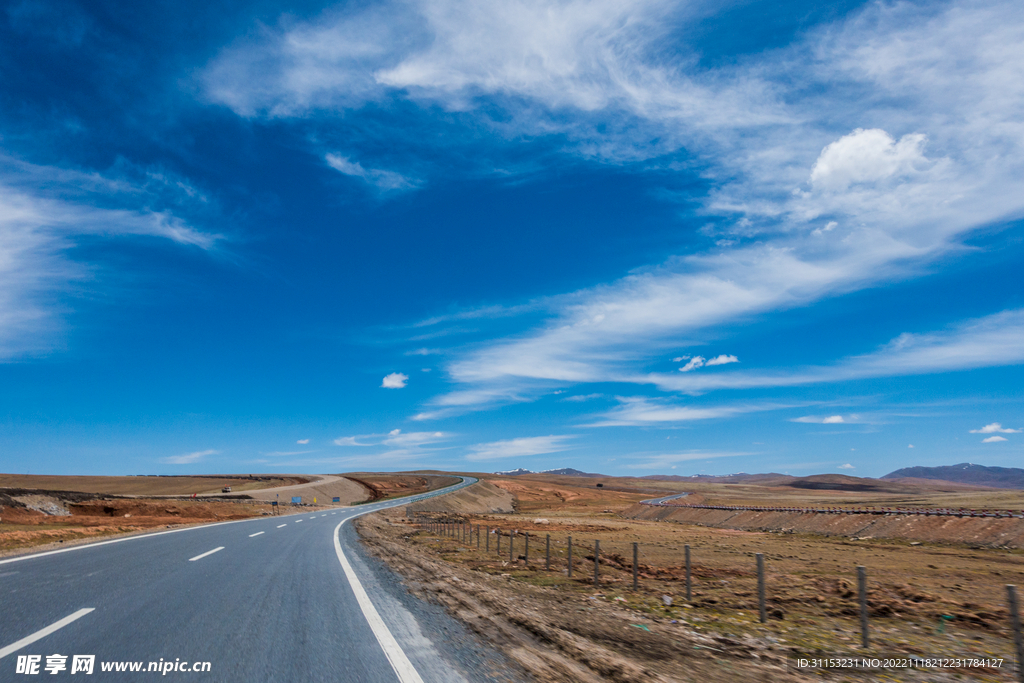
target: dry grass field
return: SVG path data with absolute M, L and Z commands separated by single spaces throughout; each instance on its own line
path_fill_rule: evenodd
M 260 475 L 253 477 L 245 475 L 204 476 L 73 476 L 0 474 L 0 488 L 11 488 L 56 491 L 71 491 L 112 495 L 151 496 L 182 496 L 217 493 L 225 486 L 231 486 L 234 493 L 302 483 L 309 479 L 300 477 L 275 477 Z
M 515 477 L 484 477 L 488 481 L 517 495 L 517 514 L 447 514 L 439 518 L 491 529 L 490 540 L 462 542 L 404 521 L 406 542 L 455 567 L 543 589 L 533 599 L 576 597 L 580 604 L 609 603 L 628 628 L 655 624 L 710 636 L 717 642 L 766 643 L 787 656 L 802 653 L 858 653 L 860 640 L 856 566 L 867 567 L 872 652 L 943 656 L 966 655 L 1013 657 L 1004 584 L 1024 585 L 1024 550 L 971 547 L 952 536 L 947 542 L 863 539 L 802 533 L 771 533 L 622 518 L 638 500 L 690 489 L 706 500 L 753 505 L 949 506 L 954 498 L 967 507 L 1000 506 L 1018 510 L 1024 507 L 1024 492 L 896 483 L 890 491 L 827 491 L 741 484 L 703 484 L 527 475 Z M 1001 671 L 960 669 L 943 673 L 902 671 L 874 672 L 851 680 L 1011 680 L 1008 668 Z M 769 621 L 759 623 L 755 553 L 765 555 Z M 692 596 L 686 600 L 684 545 L 691 546 Z M 632 590 L 632 543 L 639 545 L 639 590 Z M 595 540 L 601 548 L 598 586 L 593 585 Z M 574 574 L 567 573 L 568 536 L 574 543 Z M 551 535 L 552 569 L 545 570 L 545 541 Z M 514 531 L 516 547 L 510 559 L 508 542 Z M 526 533 L 530 538 L 529 564 L 525 560 Z

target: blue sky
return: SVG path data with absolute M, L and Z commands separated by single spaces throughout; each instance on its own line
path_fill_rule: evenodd
M 821 3 L 611 1 L 478 3 L 446 0 L 363 3 L 86 3 L 33 1 L 6 3 L 0 26 L 0 465 L 5 472 L 110 474 L 448 469 L 482 471 L 568 467 L 620 475 L 756 472 L 883 474 L 902 466 L 971 462 L 1017 467 L 1023 454 L 1024 302 L 1020 265 L 1024 256 L 1024 19 L 1016 2 Z

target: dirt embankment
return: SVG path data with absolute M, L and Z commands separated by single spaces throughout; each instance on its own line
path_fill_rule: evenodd
M 717 528 L 790 533 L 805 533 L 866 539 L 894 539 L 926 542 L 964 544 L 973 547 L 1024 548 L 1024 519 L 998 518 L 923 517 L 915 515 L 872 515 L 720 510 L 667 506 L 636 505 L 621 513 L 624 518 L 683 523 Z
M 34 489 L 58 492 L 82 492 L 109 495 L 156 496 L 189 496 L 195 493 L 200 495 L 220 492 L 223 487 L 231 486 L 234 492 L 253 491 L 270 487 L 293 485 L 308 482 L 310 477 L 295 475 L 215 475 L 193 476 L 82 476 L 0 474 L 0 488 Z
M 384 474 L 374 473 L 347 473 L 344 478 L 359 485 L 365 492 L 364 501 L 376 501 L 428 492 L 459 483 L 460 479 L 454 476 L 444 475 L 429 475 L 388 473 Z
M 741 637 L 728 638 L 699 633 L 684 624 L 657 617 L 647 617 L 625 609 L 602 593 L 583 595 L 515 581 L 507 574 L 496 575 L 473 571 L 445 561 L 440 555 L 407 542 L 410 526 L 398 522 L 395 509 L 361 518 L 355 523 L 369 550 L 403 576 L 413 594 L 439 603 L 542 682 L 596 683 L 603 681 L 657 683 L 688 680 L 785 682 L 818 680 L 788 671 L 784 655 L 769 640 Z
M 414 517 L 430 513 L 481 514 L 510 514 L 515 512 L 516 500 L 512 493 L 484 481 L 480 481 L 456 492 L 413 503 L 405 508 L 407 517 Z
M 156 528 L 241 519 L 271 513 L 271 507 L 250 501 L 217 502 L 200 499 L 188 500 L 103 499 L 91 494 L 63 492 L 35 492 L 9 495 L 9 491 L 0 495 L 0 553 L 55 543 L 73 543 L 100 537 L 134 533 Z

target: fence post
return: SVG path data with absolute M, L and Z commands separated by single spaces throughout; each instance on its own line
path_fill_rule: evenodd
M 548 571 L 550 570 L 550 534 L 546 534 L 546 547 L 545 566 L 545 570 Z
M 481 532 L 481 527 L 480 525 L 476 525 L 477 545 L 477 550 L 479 550 L 481 545 L 481 540 L 480 536 Z
M 685 552 L 686 587 L 686 599 L 689 604 L 692 600 L 692 594 L 691 589 L 692 585 L 691 578 L 691 570 L 690 547 L 688 544 L 684 546 Z
M 572 545 L 572 538 L 570 535 L 568 538 L 568 577 L 572 579 L 573 571 Z
M 510 533 L 509 544 L 509 562 L 512 563 L 513 561 L 514 543 L 514 539 L 515 531 L 511 529 Z
M 489 526 L 486 526 L 486 536 L 485 551 L 489 553 L 490 535 L 490 530 Z
M 858 584 L 858 588 L 860 607 L 861 637 L 862 648 L 869 648 L 868 614 L 867 605 L 867 586 L 866 567 L 862 566 L 857 566 Z
M 496 543 L 496 551 L 499 556 L 500 556 L 501 551 L 500 546 L 500 541 L 502 536 L 501 534 L 501 530 L 497 528 Z
M 529 560 L 529 533 L 524 531 L 525 537 L 525 542 L 524 540 L 525 545 L 524 552 L 524 564 L 528 566 Z
M 599 541 L 595 539 L 594 554 L 594 579 L 593 579 L 595 587 L 599 586 L 599 558 L 600 550 Z
M 1011 623 L 1013 629 L 1014 637 L 1018 681 L 1024 683 L 1024 638 L 1022 638 L 1021 625 L 1018 609 L 1018 603 L 1015 585 L 1006 585 L 1008 598 Z
M 763 553 L 756 553 L 757 564 L 758 584 L 759 614 L 760 622 L 765 624 L 767 620 L 765 598 L 764 560 Z
M 634 591 L 638 590 L 638 543 L 634 541 L 633 546 L 633 564 L 632 568 L 633 580 L 633 589 Z

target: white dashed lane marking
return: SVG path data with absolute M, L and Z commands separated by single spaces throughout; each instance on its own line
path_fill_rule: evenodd
M 225 548 L 221 546 L 201 554 L 189 559 L 190 562 L 195 561 L 202 559 L 219 551 Z
M 0 649 L 0 659 L 29 645 L 66 626 L 89 613 L 91 613 L 96 608 L 83 608 L 68 616 L 12 644 Z

